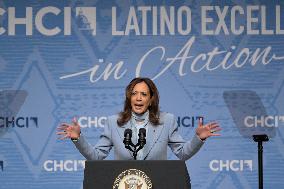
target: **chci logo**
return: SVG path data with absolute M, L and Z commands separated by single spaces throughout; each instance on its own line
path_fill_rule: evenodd
M 113 187 L 113 189 L 152 189 L 152 183 L 150 179 L 143 171 L 136 169 L 129 169 L 124 171 L 120 174 L 119 175 L 114 182 Z

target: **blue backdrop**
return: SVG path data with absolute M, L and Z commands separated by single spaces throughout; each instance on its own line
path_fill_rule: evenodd
M 257 145 L 250 136 L 256 133 L 267 133 L 271 140 L 264 144 L 264 188 L 283 188 L 284 153 L 283 149 L 284 137 L 284 63 L 283 45 L 284 41 L 284 6 L 282 1 L 161 1 L 124 1 L 120 0 L 96 1 L 71 0 L 61 1 L 47 1 L 27 0 L 23 1 L 1 0 L 0 6 L 0 177 L 0 188 L 10 189 L 31 188 L 62 188 L 77 189 L 82 188 L 84 158 L 69 140 L 57 141 L 56 128 L 61 122 L 70 122 L 73 117 L 77 117 L 82 127 L 82 131 L 91 143 L 95 144 L 103 130 L 103 126 L 106 116 L 118 113 L 123 107 L 124 93 L 125 87 L 132 78 L 139 76 L 152 78 L 158 87 L 161 100 L 161 110 L 175 114 L 182 135 L 185 139 L 190 140 L 197 125 L 197 118 L 202 116 L 206 122 L 218 121 L 222 128 L 221 136 L 208 139 L 200 151 L 192 158 L 186 162 L 191 178 L 193 188 L 258 188 Z M 168 159 L 177 159 L 169 150 Z M 107 159 L 113 159 L 112 154 Z

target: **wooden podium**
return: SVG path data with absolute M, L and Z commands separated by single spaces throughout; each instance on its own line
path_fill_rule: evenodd
M 143 184 L 140 184 L 137 188 L 166 189 L 191 189 L 190 178 L 184 161 L 176 160 L 137 160 L 139 161 L 132 160 L 128 161 L 108 160 L 103 160 L 99 161 L 86 161 L 85 166 L 83 188 L 86 189 L 118 189 L 118 182 L 123 183 L 123 189 L 131 188 L 129 183 L 134 182 L 138 182 L 136 178 L 138 174 L 142 179 L 145 178 L 149 185 L 145 186 L 146 184 L 142 187 Z M 151 183 L 151 188 L 149 183 L 149 179 Z

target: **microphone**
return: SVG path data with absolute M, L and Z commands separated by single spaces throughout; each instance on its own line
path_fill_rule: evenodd
M 142 149 L 146 143 L 146 129 L 144 128 L 140 128 L 139 131 L 138 135 L 139 139 L 138 138 L 138 143 Z
M 124 138 L 123 143 L 125 144 L 125 148 L 132 152 L 133 152 L 133 156 L 135 161 L 137 157 L 137 152 L 143 148 L 146 143 L 146 129 L 144 128 L 140 128 L 138 134 L 138 140 L 137 144 L 133 144 L 131 139 L 132 137 L 132 130 L 130 129 L 126 129 L 124 132 Z
M 124 138 L 123 143 L 124 143 L 126 148 L 128 149 L 131 144 L 132 146 L 132 140 L 131 142 L 132 134 L 132 130 L 130 129 L 126 129 L 124 132 Z

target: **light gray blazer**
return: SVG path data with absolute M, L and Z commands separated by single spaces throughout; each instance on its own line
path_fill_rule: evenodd
M 169 146 L 173 152 L 178 158 L 182 160 L 186 160 L 193 156 L 196 152 L 200 149 L 204 142 L 195 134 L 191 141 L 185 141 L 178 133 L 178 126 L 176 121 L 173 115 L 169 113 L 160 113 L 160 121 L 162 124 L 157 126 L 153 126 L 149 121 L 147 128 L 146 144 L 143 151 L 143 160 L 167 160 L 167 146 Z M 95 146 L 90 145 L 86 140 L 82 134 L 78 140 L 73 142 L 77 148 L 84 157 L 88 160 L 101 160 L 106 158 L 113 146 L 116 160 L 133 160 L 132 153 L 126 148 L 123 142 L 125 129 L 132 127 L 129 122 L 121 127 L 117 126 L 117 121 L 118 115 L 109 116 L 104 127 L 104 131 L 101 135 L 99 140 Z

